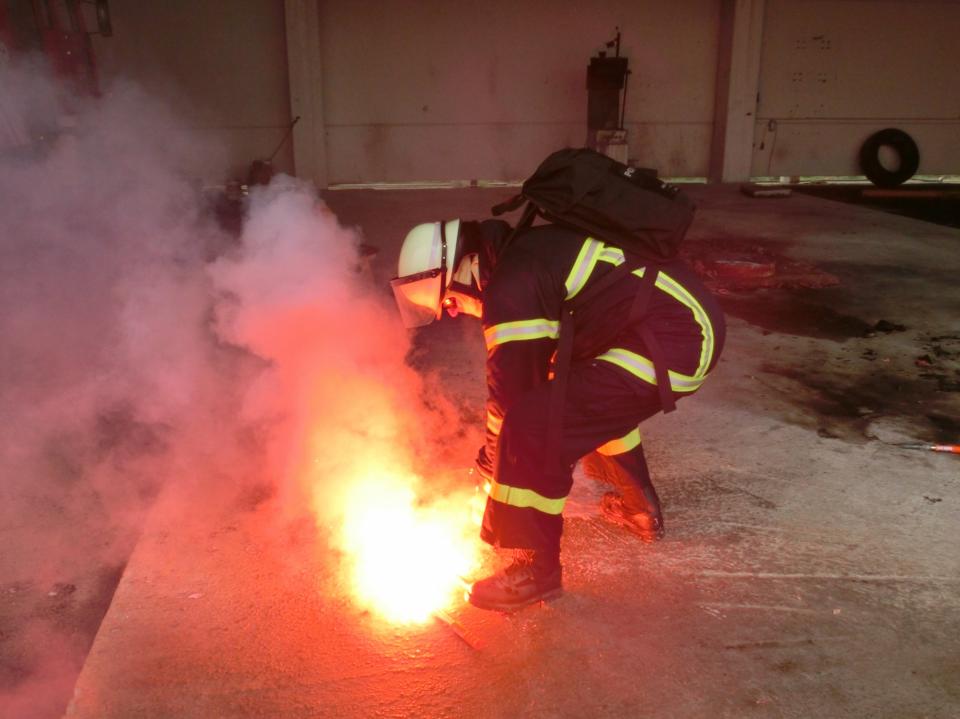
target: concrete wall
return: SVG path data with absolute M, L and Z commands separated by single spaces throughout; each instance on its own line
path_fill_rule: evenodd
M 956 78 L 960 60 L 960 3 L 949 0 L 767 0 L 761 62 L 761 77 L 752 168 L 753 175 L 862 175 L 856 158 L 861 145 L 868 135 L 886 127 L 897 127 L 909 133 L 920 147 L 920 174 L 960 173 L 960 83 Z
M 110 0 L 113 36 L 109 38 L 94 37 L 95 51 L 104 85 L 119 77 L 134 79 L 172 102 L 187 125 L 225 147 L 230 173 L 244 178 L 251 160 L 268 156 L 279 142 L 290 120 L 283 5 L 280 0 L 166 0 L 157 3 L 140 0 Z M 273 162 L 279 169 L 292 170 L 292 152 L 289 142 Z
M 671 176 L 706 176 L 712 120 L 719 6 L 718 0 L 675 0 L 669 3 L 614 0 L 588 5 L 572 0 L 490 0 L 474 3 L 390 0 L 320 0 L 320 25 L 328 178 L 330 183 L 396 182 L 426 180 L 513 180 L 525 177 L 548 152 L 566 145 L 583 145 L 586 135 L 586 65 L 619 25 L 623 33 L 622 53 L 630 59 L 631 70 L 626 116 L 630 137 L 630 156 Z
M 626 113 L 631 158 L 668 176 L 705 176 L 708 171 L 714 105 L 721 0 L 609 0 L 587 5 L 575 0 L 489 0 L 470 4 L 440 0 L 307 0 L 317 22 L 305 39 L 316 44 L 306 76 L 320 111 L 309 125 L 323 169 L 316 177 L 331 184 L 463 180 L 515 180 L 524 177 L 546 153 L 563 145 L 582 145 L 586 137 L 586 64 L 620 25 L 631 68 Z M 954 76 L 960 61 L 960 2 L 949 0 L 767 0 L 763 14 L 760 83 L 751 171 L 755 175 L 858 175 L 857 152 L 866 135 L 883 127 L 898 126 L 913 135 L 921 148 L 921 173 L 960 173 L 960 85 Z M 241 175 L 251 160 L 270 154 L 291 118 L 283 0 L 169 0 L 162 2 L 111 0 L 115 37 L 94 39 L 103 78 L 132 77 L 174 101 L 187 124 L 227 147 L 232 172 Z M 291 147 L 285 146 L 274 163 L 282 170 L 293 169 Z

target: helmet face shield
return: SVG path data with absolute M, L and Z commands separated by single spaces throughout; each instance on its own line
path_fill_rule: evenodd
M 442 302 L 448 279 L 447 267 L 448 247 L 445 222 L 433 223 L 432 241 L 430 245 L 431 255 L 435 249 L 439 249 L 439 266 L 423 271 L 394 278 L 390 282 L 403 324 L 408 329 L 425 326 L 442 315 Z M 422 228 L 429 228 L 429 225 L 421 225 L 412 232 L 405 241 L 405 246 L 409 244 L 412 234 Z M 400 266 L 403 266 L 403 248 Z
M 440 316 L 443 290 L 444 273 L 438 268 L 403 277 L 394 278 L 390 282 L 404 327 L 410 329 L 427 325 Z

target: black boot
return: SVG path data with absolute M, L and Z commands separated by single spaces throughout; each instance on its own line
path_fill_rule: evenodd
M 475 606 L 482 609 L 510 612 L 540 601 L 554 599 L 562 594 L 562 568 L 557 557 L 547 559 L 534 553 L 530 550 L 517 550 L 513 563 L 491 576 L 473 583 L 468 601 Z
M 614 492 L 608 492 L 601 498 L 601 513 L 609 520 L 625 528 L 646 543 L 651 543 L 662 538 L 665 533 L 662 517 L 659 511 L 649 512 L 629 513 L 625 510 L 622 497 Z

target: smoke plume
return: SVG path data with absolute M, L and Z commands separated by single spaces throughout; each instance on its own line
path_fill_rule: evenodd
M 358 482 L 388 466 L 396 471 L 394 483 L 405 493 L 425 492 L 418 473 L 463 441 L 447 403 L 404 363 L 409 341 L 387 296 L 358 267 L 359 232 L 342 227 L 308 184 L 283 176 L 251 193 L 241 237 L 233 237 L 216 226 L 200 192 L 203 179 L 219 178 L 224 163 L 219 148 L 197 143 L 169 111 L 132 84 L 117 83 L 96 101 L 62 97 L 55 83 L 35 68 L 0 67 L 0 266 L 0 531 L 11 539 L 0 557 L 0 589 L 22 603 L 0 617 L 0 657 L 25 656 L 20 666 L 0 672 L 0 715 L 46 716 L 58 692 L 67 694 L 93 634 L 81 611 L 73 625 L 35 608 L 45 595 L 99 607 L 85 589 L 122 567 L 156 495 L 187 487 L 223 499 L 251 484 L 267 485 L 281 515 L 312 508 L 323 526 L 337 527 Z M 31 637 L 57 636 L 46 653 Z
M 219 337 L 268 363 L 249 385 L 239 415 L 242 422 L 269 424 L 266 440 L 267 464 L 282 481 L 282 492 L 301 493 L 290 505 L 302 500 L 313 502 L 320 517 L 334 522 L 344 503 L 336 498 L 345 491 L 344 480 L 364 476 L 367 462 L 371 471 L 385 467 L 408 473 L 435 458 L 438 451 L 424 438 L 449 435 L 440 428 L 449 420 L 450 407 L 439 397 L 426 398 L 422 378 L 404 363 L 409 347 L 409 335 L 398 322 L 391 298 L 376 288 L 359 266 L 359 234 L 339 225 L 336 218 L 309 187 L 291 177 L 277 177 L 269 187 L 252 192 L 249 217 L 238 248 L 213 262 L 208 271 L 218 295 L 214 327 Z

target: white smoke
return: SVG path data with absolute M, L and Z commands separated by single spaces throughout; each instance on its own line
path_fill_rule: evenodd
M 22 658 L 23 666 L 0 683 L 0 715 L 47 716 L 69 688 L 91 637 L 70 632 L 71 624 L 88 622 L 82 604 L 99 602 L 97 580 L 124 561 L 153 496 L 169 478 L 194 470 L 211 441 L 210 420 L 230 406 L 229 385 L 220 369 L 227 355 L 209 330 L 211 287 L 202 259 L 216 231 L 204 225 L 193 179 L 221 163 L 216 153 L 176 131 L 174 118 L 134 86 L 117 84 L 101 102 L 62 96 L 58 85 L 37 68 L 0 66 L 4 134 L 0 135 L 0 525 L 6 543 L 0 558 L 0 585 L 25 618 L 3 633 L 2 656 Z M 44 615 L 37 607 L 63 601 L 62 608 Z
M 216 344 L 207 329 L 211 288 L 203 266 L 206 238 L 191 177 L 217 162 L 210 154 L 171 129 L 176 125 L 164 110 L 132 86 L 118 86 L 101 102 L 74 100 L 70 116 L 49 101 L 57 91 L 43 74 L 6 68 L 2 86 L 25 89 L 12 105 L 34 132 L 32 146 L 5 150 L 0 175 L 0 276 L 0 418 L 5 429 L 0 438 L 4 474 L 1 492 L 49 493 L 52 501 L 63 501 L 63 486 L 49 486 L 43 475 L 51 454 L 68 455 L 85 488 L 103 478 L 99 499 L 108 507 L 116 497 L 125 511 L 130 482 L 112 482 L 112 465 L 159 454 L 205 412 L 213 410 Z M 40 138 L 37 129 L 41 115 L 47 128 L 59 124 L 63 131 Z M 21 507 L 14 501 L 5 501 L 1 516 L 5 521 Z
M 395 465 L 409 477 L 465 441 L 447 403 L 404 363 L 409 341 L 387 295 L 358 270 L 358 232 L 342 227 L 309 186 L 287 176 L 253 192 L 239 242 L 216 227 L 202 201 L 200 178 L 218 177 L 224 156 L 181 130 L 172 114 L 132 84 L 116 84 L 98 101 L 69 98 L 69 118 L 56 84 L 34 68 L 0 68 L 5 124 L 27 129 L 31 144 L 15 142 L 10 131 L 0 154 L 0 528 L 20 544 L 0 560 L 0 587 L 22 587 L 41 596 L 52 585 L 74 581 L 77 567 L 122 565 L 155 495 L 187 483 L 223 500 L 253 483 L 269 484 L 278 510 L 317 509 L 323 522 L 335 523 L 343 511 L 344 478 L 356 477 L 364 461 Z M 43 715 L 48 696 L 70 686 L 87 646 L 48 640 L 49 652 L 28 642 L 31 635 L 60 635 L 52 624 L 39 618 L 0 648 L 27 654 L 32 678 L 18 683 L 0 682 L 0 714 Z
M 213 262 L 208 271 L 219 294 L 215 327 L 220 337 L 269 363 L 248 386 L 240 416 L 243 422 L 268 422 L 266 465 L 275 473 L 286 506 L 312 505 L 321 521 L 336 523 L 346 507 L 347 483 L 392 470 L 417 484 L 417 472 L 453 455 L 478 437 L 464 434 L 450 404 L 405 363 L 410 341 L 398 318 L 392 298 L 359 269 L 359 234 L 342 226 L 311 189 L 293 178 L 279 176 L 267 187 L 252 192 L 249 217 L 238 248 Z

